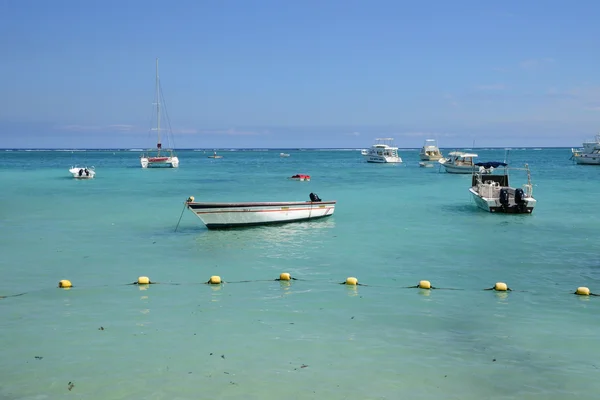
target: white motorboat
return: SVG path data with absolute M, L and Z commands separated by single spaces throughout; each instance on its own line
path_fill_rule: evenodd
M 75 179 L 92 179 L 94 178 L 96 173 L 94 167 L 84 167 L 74 166 L 69 169 L 69 171 Z
M 283 158 L 288 157 L 291 155 L 288 153 L 282 153 L 284 152 L 280 153 L 280 157 L 285 157 Z
M 507 164 L 503 162 L 488 162 L 474 164 L 480 169 L 473 173 L 471 186 L 469 190 L 477 206 L 482 209 L 492 213 L 531 214 L 537 202 L 532 195 L 533 188 L 528 164 L 525 164 L 525 168 L 508 168 Z M 509 180 L 509 170 L 518 170 L 525 171 L 527 178 L 527 183 L 520 188 L 510 187 Z M 499 167 L 503 167 L 502 173 L 494 173 Z
M 597 134 L 594 139 L 583 142 L 583 151 L 588 153 L 599 148 L 600 148 L 600 134 Z
M 468 153 L 457 151 L 448 153 L 449 158 L 442 158 L 437 161 L 445 168 L 446 172 L 450 173 L 459 174 L 471 174 L 479 170 L 479 167 L 475 166 L 474 159 L 478 157 L 478 155 L 473 153 Z
M 583 143 L 583 149 L 572 149 L 572 158 L 577 164 L 590 165 L 600 165 L 600 134 L 597 134 L 594 140 L 587 141 Z
M 214 151 L 213 155 L 208 156 L 208 158 L 216 159 L 220 159 L 224 157 L 220 155 L 219 154 L 218 156 L 216 151 Z
M 361 155 L 366 158 L 367 162 L 374 163 L 401 163 L 402 161 L 397 152 L 398 148 L 393 145 L 394 138 L 377 138 L 376 143 L 372 145 L 370 149 L 366 150 L 361 150 Z
M 158 139 L 157 142 L 156 149 L 149 150 L 141 155 L 140 160 L 142 168 L 179 168 L 179 160 L 172 148 L 162 150 L 161 136 L 161 112 L 166 111 L 164 106 L 161 110 L 161 100 L 164 104 L 164 100 L 161 93 L 161 89 L 158 71 L 158 57 L 156 60 L 156 97 L 155 101 L 156 109 L 156 130 Z M 167 141 L 172 142 L 170 124 L 167 114 L 166 118 L 170 129 L 162 129 L 166 133 Z
M 439 148 L 438 148 L 436 140 L 432 139 L 426 139 L 424 144 L 420 151 L 420 160 L 425 161 L 437 161 L 443 157 L 443 156 Z
M 230 203 L 208 202 L 195 202 L 193 197 L 188 198 L 185 203 L 186 207 L 200 219 L 208 229 L 217 229 L 254 226 L 304 221 L 327 217 L 333 215 L 336 201 L 323 201 L 315 194 L 311 192 L 309 201 L 271 202 L 240 202 Z

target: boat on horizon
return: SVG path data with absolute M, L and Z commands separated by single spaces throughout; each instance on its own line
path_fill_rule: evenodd
M 220 159 L 224 157 L 220 155 L 217 155 L 217 152 L 215 151 L 214 150 L 213 155 L 208 156 L 208 158 L 216 159 Z
M 377 138 L 375 142 L 370 149 L 361 150 L 361 155 L 365 158 L 367 162 L 372 163 L 402 163 L 402 159 L 398 154 L 398 148 L 394 144 L 394 138 Z
M 72 166 L 69 170 L 69 171 L 75 179 L 92 179 L 94 178 L 96 173 L 95 171 L 95 167 L 86 167 Z
M 600 165 L 600 134 L 597 134 L 593 140 L 588 140 L 583 143 L 583 148 L 579 149 L 571 148 L 572 154 L 571 159 L 575 161 L 577 164 L 588 165 Z
M 156 128 L 152 129 L 157 131 L 157 144 L 155 149 L 148 150 L 140 156 L 140 161 L 142 168 L 179 168 L 179 159 L 175 154 L 173 149 L 169 148 L 163 150 L 161 140 L 161 100 L 163 100 L 161 90 L 158 68 L 158 57 L 156 60 L 156 97 L 155 101 L 156 109 Z M 169 141 L 169 135 L 171 134 L 170 123 L 168 120 L 168 116 L 166 114 L 169 125 L 169 130 L 167 130 L 167 138 Z M 155 151 L 154 155 L 151 154 Z
M 420 151 L 419 157 L 421 161 L 437 161 L 443 157 L 443 156 L 439 148 L 435 139 L 426 139 L 424 144 Z
M 315 193 L 310 193 L 308 201 L 266 202 L 196 202 L 193 196 L 189 197 L 185 203 L 186 208 L 199 218 L 208 229 L 220 229 L 278 224 L 305 221 L 323 218 L 333 215 L 335 209 L 336 201 L 322 201 Z

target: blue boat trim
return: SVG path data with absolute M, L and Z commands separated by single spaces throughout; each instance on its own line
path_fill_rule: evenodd
M 242 207 L 246 208 L 259 207 L 281 207 L 296 206 L 319 205 L 331 205 L 336 204 L 336 201 L 329 201 L 313 202 L 308 201 L 304 202 L 265 202 L 231 203 L 187 203 L 188 207 L 194 210 L 205 209 L 228 208 L 238 208 Z

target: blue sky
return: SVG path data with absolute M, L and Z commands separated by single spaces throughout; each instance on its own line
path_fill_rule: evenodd
M 441 147 L 502 146 L 577 146 L 600 131 L 600 30 L 598 1 L 481 1 L 223 0 L 217 1 L 93 0 L 6 0 L 0 4 L 0 127 L 1 147 L 115 148 L 152 146 L 155 57 L 160 59 L 160 77 L 177 148 L 250 147 L 368 147 L 376 137 L 394 137 L 399 147 L 419 147 L 427 137 L 437 138 Z

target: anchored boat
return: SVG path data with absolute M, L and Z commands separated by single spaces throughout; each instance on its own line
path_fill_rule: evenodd
M 454 151 L 449 153 L 449 158 L 440 158 L 438 161 L 445 169 L 447 173 L 462 174 L 471 174 L 476 171 L 478 171 L 478 167 L 475 166 L 474 159 L 478 157 L 478 155 L 473 153 L 467 153 L 458 151 Z
M 594 140 L 589 140 L 583 143 L 583 149 L 572 149 L 572 158 L 577 164 L 588 165 L 600 165 L 600 134 L 596 135 Z
M 172 149 L 162 149 L 161 136 L 161 99 L 162 101 L 161 89 L 158 71 L 158 59 L 156 59 L 156 113 L 157 123 L 156 128 L 158 140 L 157 141 L 156 149 L 150 150 L 140 156 L 140 161 L 142 168 L 154 168 L 158 167 L 167 168 L 179 168 L 179 160 Z M 167 132 L 167 139 L 169 139 L 170 129 Z M 154 155 L 150 154 L 155 151 Z M 167 122 L 168 120 L 168 114 L 167 116 Z
M 372 163 L 402 163 L 402 159 L 398 154 L 398 148 L 394 144 L 394 138 L 377 138 L 376 143 L 372 145 L 370 149 L 366 150 L 367 149 L 361 150 L 361 155 L 365 158 L 367 162 Z
M 92 179 L 94 178 L 96 173 L 94 167 L 81 167 L 75 166 L 70 168 L 69 171 L 75 179 Z
M 189 197 L 184 205 L 201 220 L 208 229 L 218 229 L 240 227 L 254 226 L 304 221 L 328 217 L 334 214 L 336 201 L 322 201 L 315 193 L 310 193 L 310 201 L 270 202 L 195 202 L 194 197 Z
M 435 139 L 426 139 L 424 144 L 420 151 L 420 160 L 425 161 L 437 161 L 444 157 L 443 156 L 439 148 Z
M 533 188 L 528 164 L 525 164 L 525 168 L 508 168 L 507 164 L 503 162 L 488 162 L 484 163 L 475 163 L 479 170 L 473 173 L 472 180 L 472 184 L 469 190 L 477 206 L 486 211 L 493 213 L 531 214 L 537 202 L 532 195 Z M 525 171 L 527 178 L 527 183 L 520 188 L 510 186 L 509 181 L 509 169 Z M 503 169 L 502 173 L 497 173 L 493 171 L 501 166 Z

